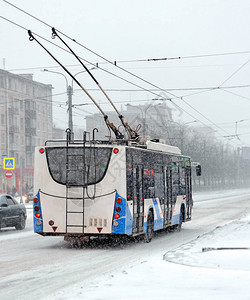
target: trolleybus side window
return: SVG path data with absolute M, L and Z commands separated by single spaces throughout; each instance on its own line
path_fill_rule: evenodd
M 185 195 L 186 193 L 186 180 L 185 175 L 186 171 L 185 167 L 181 167 L 179 168 L 180 174 L 180 193 L 181 195 Z
M 155 197 L 158 198 L 159 198 L 161 204 L 163 203 L 164 199 L 164 178 L 163 167 L 161 166 L 157 166 L 155 169 Z
M 176 201 L 176 196 L 180 194 L 180 183 L 179 168 L 176 163 L 173 163 L 172 168 L 172 190 L 173 200 Z
M 61 184 L 66 184 L 74 186 L 90 185 L 101 181 L 105 175 L 109 162 L 112 151 L 112 148 L 92 148 L 86 147 L 83 152 L 83 147 L 68 147 L 70 148 L 63 147 L 59 148 L 55 147 L 56 148 L 46 148 L 46 152 L 48 165 L 49 170 L 52 177 L 55 181 Z M 67 157 L 68 159 L 68 170 L 66 167 Z

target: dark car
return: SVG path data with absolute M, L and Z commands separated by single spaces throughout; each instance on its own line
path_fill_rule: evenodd
M 27 216 L 26 209 L 24 205 L 17 202 L 11 195 L 5 194 L 0 194 L 0 229 L 6 227 L 14 227 L 19 230 L 21 230 L 25 228 L 26 220 Z

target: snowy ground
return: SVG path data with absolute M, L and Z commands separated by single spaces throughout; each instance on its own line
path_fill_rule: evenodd
M 194 240 L 162 254 L 162 256 L 152 254 L 149 258 L 128 264 L 122 269 L 118 271 L 106 273 L 88 281 L 67 288 L 45 299 L 58 299 L 110 299 L 114 298 L 119 299 L 210 299 L 250 299 L 250 216 L 249 211 L 244 217 L 240 219 L 232 221 L 225 225 L 203 235 Z M 204 247 L 216 248 L 221 247 L 237 248 L 242 247 L 249 248 L 244 250 L 216 250 L 201 252 Z M 197 202 L 209 199 L 216 195 L 207 194 L 195 195 Z M 225 197 L 230 197 L 234 195 L 233 190 L 228 193 L 219 192 L 216 196 Z M 239 191 L 235 191 L 235 195 L 239 195 Z
M 99 299 L 191 299 L 250 299 L 250 250 L 222 250 L 202 252 L 203 247 L 250 247 L 250 189 L 194 194 L 194 205 L 192 221 L 184 224 L 182 231 L 169 233 L 163 232 L 157 234 L 149 244 L 133 241 L 119 245 L 114 244 L 108 242 L 80 248 L 73 248 L 60 237 L 42 237 L 33 233 L 32 218 L 32 203 L 25 204 L 28 216 L 26 228 L 21 231 L 10 228 L 0 229 L 0 300 L 30 300 L 37 299 L 41 300 L 82 299 L 86 300 Z

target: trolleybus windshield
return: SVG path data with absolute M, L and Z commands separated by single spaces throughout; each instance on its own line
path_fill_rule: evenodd
M 100 182 L 103 178 L 107 170 L 110 158 L 112 152 L 112 148 L 90 147 L 50 147 L 46 149 L 47 162 L 49 170 L 52 177 L 56 182 L 69 186 L 82 186 L 91 185 Z

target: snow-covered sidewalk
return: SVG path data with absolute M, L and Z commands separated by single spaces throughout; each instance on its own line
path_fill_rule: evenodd
M 171 251 L 162 254 L 162 256 L 157 255 L 153 255 L 148 259 L 133 264 L 129 264 L 122 270 L 110 273 L 69 288 L 62 291 L 48 299 L 109 299 L 113 298 L 118 299 L 204 299 L 250 299 L 250 250 L 218 250 L 202 252 L 202 248 L 207 247 L 250 247 L 250 214 L 242 219 L 233 221 L 227 224 L 199 237 L 191 242 Z

